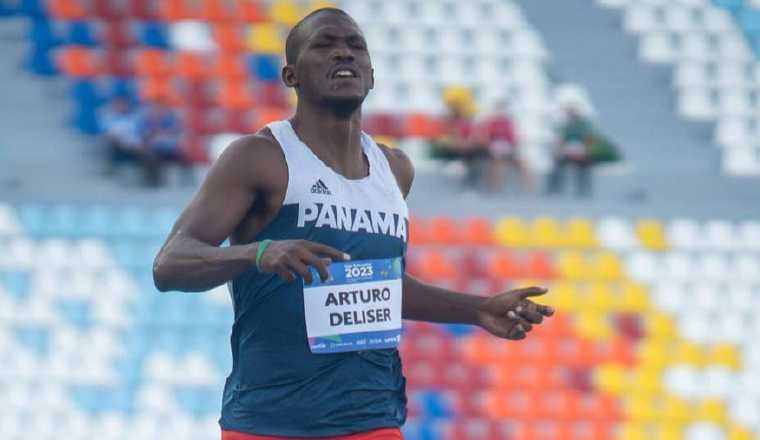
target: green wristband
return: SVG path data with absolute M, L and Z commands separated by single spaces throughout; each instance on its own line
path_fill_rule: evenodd
M 260 241 L 257 251 L 255 261 L 256 267 L 259 271 L 261 270 L 260 263 L 262 256 L 266 249 L 272 241 L 273 240 L 267 239 Z

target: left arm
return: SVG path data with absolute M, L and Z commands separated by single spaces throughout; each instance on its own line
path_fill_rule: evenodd
M 404 319 L 446 323 L 456 323 L 478 325 L 497 336 L 512 339 L 523 339 L 531 329 L 533 324 L 541 323 L 544 317 L 553 315 L 553 308 L 534 303 L 526 298 L 546 294 L 546 289 L 535 287 L 514 290 L 490 297 L 475 296 L 452 291 L 423 283 L 406 273 L 403 280 L 403 294 L 402 315 Z M 414 177 L 414 168 L 408 157 L 401 151 L 381 146 L 387 157 L 404 197 L 408 196 Z

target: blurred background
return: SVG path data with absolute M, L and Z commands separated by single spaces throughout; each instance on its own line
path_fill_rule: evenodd
M 544 300 L 559 313 L 520 344 L 499 341 L 469 327 L 407 322 L 402 347 L 410 403 L 406 439 L 641 439 L 740 440 L 760 438 L 760 234 L 760 2 L 751 0 L 343 0 L 336 3 L 271 0 L 0 0 L 0 332 L 0 439 L 217 439 L 222 382 L 230 370 L 231 305 L 225 287 L 202 294 L 157 293 L 151 280 L 151 262 L 174 220 L 228 141 L 291 114 L 295 96 L 279 82 L 285 36 L 290 27 L 313 8 L 332 5 L 346 9 L 365 31 L 375 68 L 376 86 L 364 105 L 365 130 L 412 157 L 418 172 L 411 196 L 409 272 L 430 282 L 484 295 L 532 283 L 551 288 Z

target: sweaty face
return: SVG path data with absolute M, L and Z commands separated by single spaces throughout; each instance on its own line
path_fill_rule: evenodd
M 374 84 L 372 67 L 366 41 L 357 25 L 349 17 L 326 13 L 315 17 L 301 30 L 300 51 L 294 66 L 299 92 L 304 97 L 329 104 L 342 105 L 360 105 Z

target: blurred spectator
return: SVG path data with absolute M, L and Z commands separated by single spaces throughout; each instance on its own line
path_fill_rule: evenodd
M 482 179 L 484 165 L 489 156 L 487 144 L 478 143 L 473 128 L 473 122 L 471 116 L 473 108 L 462 102 L 447 102 L 449 114 L 443 119 L 444 129 L 444 136 L 432 144 L 432 156 L 439 159 L 450 160 L 461 160 L 467 169 L 463 182 L 464 187 L 473 187 L 479 185 Z
M 591 167 L 593 163 L 591 156 L 591 149 L 594 139 L 593 127 L 590 121 L 581 115 L 578 108 L 574 104 L 569 104 L 564 107 L 564 121 L 558 129 L 559 142 L 554 155 L 554 166 L 548 178 L 547 194 L 555 194 L 563 191 L 565 176 L 565 168 L 572 167 L 576 169 L 577 179 L 577 184 L 576 188 L 578 196 L 590 196 L 592 191 L 591 176 Z
M 172 108 L 168 106 L 164 99 L 157 98 L 145 108 L 144 112 L 140 119 L 139 128 L 139 134 L 144 146 L 148 171 L 148 185 L 157 187 L 163 183 L 163 170 L 167 164 L 178 164 L 183 169 L 185 177 L 185 183 L 191 184 L 193 180 L 191 166 L 182 153 L 180 142 L 182 126 L 179 116 Z
M 145 167 L 146 157 L 138 128 L 139 118 L 137 111 L 133 107 L 128 97 L 123 95 L 118 95 L 98 114 L 98 124 L 108 150 L 107 168 L 106 173 L 111 176 L 116 172 L 119 166 L 128 163 L 136 163 L 141 167 Z
M 532 181 L 529 171 L 520 155 L 519 146 L 513 121 L 508 112 L 508 105 L 506 101 L 498 101 L 495 106 L 493 114 L 485 118 L 478 128 L 477 143 L 487 145 L 491 160 L 489 161 L 486 176 L 486 186 L 491 191 L 499 191 L 503 181 L 508 166 L 514 167 L 520 174 L 523 189 L 530 189 Z

